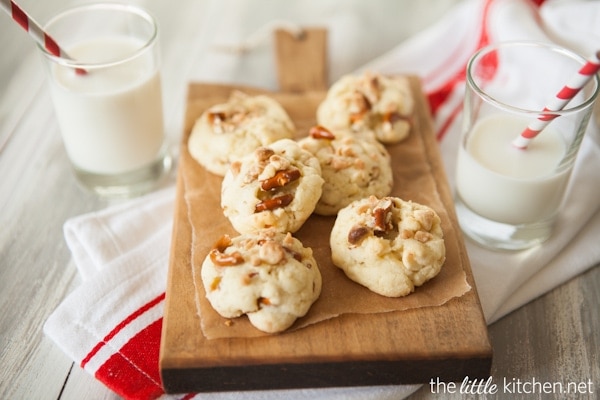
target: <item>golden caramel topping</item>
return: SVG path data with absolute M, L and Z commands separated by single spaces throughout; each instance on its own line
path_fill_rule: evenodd
M 289 183 L 299 179 L 301 175 L 300 171 L 297 169 L 288 169 L 279 171 L 272 177 L 261 181 L 261 190 L 267 191 L 285 186 Z
M 319 139 L 334 140 L 335 138 L 334 134 L 326 128 L 320 125 L 318 125 L 310 128 L 309 132 L 309 136 L 315 139 Z
M 292 194 L 283 194 L 283 195 L 263 200 L 256 204 L 255 209 L 255 213 L 265 211 L 269 211 L 289 205 L 292 201 L 294 197 Z

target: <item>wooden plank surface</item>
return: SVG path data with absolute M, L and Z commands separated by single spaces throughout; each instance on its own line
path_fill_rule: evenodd
M 193 161 L 187 152 L 186 142 L 194 122 L 208 102 L 225 99 L 231 90 L 240 89 L 256 94 L 252 89 L 198 84 L 190 86 L 189 104 L 182 146 L 172 254 L 168 283 L 160 362 L 163 383 L 168 392 L 231 390 L 385 384 L 426 382 L 434 376 L 447 381 L 460 380 L 465 376 L 488 377 L 491 364 L 491 348 L 463 241 L 458 229 L 451 196 L 424 98 L 417 79 L 412 77 L 411 82 L 415 95 L 417 126 L 415 145 L 424 146 L 429 161 L 424 173 L 431 174 L 436 183 L 433 195 L 438 196 L 448 219 L 445 223 L 455 234 L 447 238 L 448 258 L 459 264 L 473 290 L 440 306 L 373 314 L 347 314 L 285 334 L 251 338 L 206 339 L 202 333 L 196 306 L 192 259 L 192 228 L 190 224 L 188 204 L 184 198 L 186 189 L 182 171 Z M 307 92 L 296 96 L 309 97 L 303 104 L 313 104 L 305 113 L 290 113 L 301 130 L 314 124 L 314 110 L 324 92 Z M 273 97 L 291 105 L 294 95 L 273 93 Z

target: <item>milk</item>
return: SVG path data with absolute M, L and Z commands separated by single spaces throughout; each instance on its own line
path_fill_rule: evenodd
M 557 132 L 552 129 L 552 124 L 533 140 L 526 150 L 516 148 L 511 143 L 527 125 L 529 121 L 498 114 L 483 118 L 476 122 L 464 146 L 460 146 L 457 163 L 456 181 L 457 191 L 462 200 L 472 211 L 490 220 L 512 225 L 525 224 L 551 218 L 559 207 L 569 176 L 569 168 L 559 169 L 558 167 L 566 152 L 566 145 Z
M 160 80 L 156 63 L 152 58 L 152 52 L 145 53 L 124 63 L 99 69 L 90 68 L 85 75 L 76 74 L 72 68 L 52 66 L 51 90 L 56 112 L 67 153 L 76 168 L 87 172 L 101 175 L 126 173 L 142 167 L 156 160 L 162 148 L 164 139 Z M 118 60 L 133 53 L 145 44 L 132 38 L 112 36 L 88 41 L 66 49 L 71 58 L 87 63 L 105 63 Z

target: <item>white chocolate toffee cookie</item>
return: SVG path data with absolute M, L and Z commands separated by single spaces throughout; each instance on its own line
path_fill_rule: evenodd
M 362 75 L 345 75 L 331 86 L 324 101 L 319 105 L 317 112 L 317 122 L 322 125 L 334 130 L 341 129 L 350 129 L 356 132 L 372 132 L 380 142 L 388 144 L 399 142 L 407 137 L 411 129 L 411 117 L 414 107 L 414 101 L 408 79 L 404 77 L 390 77 L 378 74 L 366 73 Z
M 231 222 L 235 230 L 241 233 L 248 233 L 271 227 L 280 232 L 296 232 L 313 212 L 322 192 L 323 179 L 319 162 L 311 153 L 301 148 L 294 140 L 282 139 L 266 147 L 261 147 L 245 157 L 232 163 L 223 180 L 221 191 L 221 204 L 224 214 Z
M 440 218 L 434 210 L 426 206 L 393 197 L 376 198 L 372 196 L 352 203 L 339 212 L 332 230 L 330 240 L 333 263 L 344 271 L 350 279 L 381 295 L 391 297 L 399 297 L 407 295 L 439 273 L 445 260 L 445 247 Z
M 203 262 L 201 276 L 207 299 L 215 310 L 224 318 L 234 318 L 246 314 L 253 326 L 262 331 L 269 333 L 281 332 L 291 326 L 297 318 L 304 316 L 320 295 L 322 284 L 322 278 L 311 249 L 306 247 L 289 233 L 285 234 L 266 229 L 257 234 L 243 235 L 233 238 L 225 235 L 216 243 Z
M 223 176 L 232 161 L 241 157 L 253 151 L 260 146 L 265 146 L 277 140 L 284 138 L 292 138 L 295 133 L 294 124 L 282 106 L 275 100 L 265 95 L 251 96 L 235 91 L 226 103 L 215 105 L 204 112 L 196 121 L 189 138 L 188 149 L 192 157 L 209 171 L 218 175 Z
M 393 185 L 393 175 L 391 165 L 391 158 L 385 147 L 374 138 L 344 133 L 333 133 L 325 127 L 319 125 L 310 129 L 308 137 L 299 141 L 300 146 L 315 155 L 320 162 L 322 173 L 324 179 L 323 192 L 315 209 L 315 213 L 322 215 L 335 215 L 341 209 L 353 201 L 373 195 L 380 197 L 389 195 Z

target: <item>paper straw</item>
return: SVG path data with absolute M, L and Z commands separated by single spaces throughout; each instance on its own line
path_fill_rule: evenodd
M 19 6 L 13 0 L 0 0 L 0 5 L 5 12 L 26 31 L 38 44 L 44 48 L 51 54 L 57 57 L 71 59 L 65 51 L 61 49 L 55 40 L 43 30 L 41 26 L 33 19 Z M 76 68 L 76 72 L 83 75 L 86 71 L 80 68 Z
M 588 59 L 586 63 L 567 83 L 556 95 L 548 105 L 544 108 L 543 112 L 561 111 L 574 97 L 594 76 L 600 69 L 600 51 L 598 51 Z M 545 114 L 540 116 L 529 124 L 525 130 L 513 141 L 513 145 L 518 148 L 526 149 L 531 140 L 537 136 L 550 122 L 559 115 L 554 114 Z

